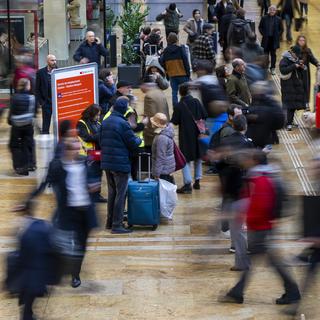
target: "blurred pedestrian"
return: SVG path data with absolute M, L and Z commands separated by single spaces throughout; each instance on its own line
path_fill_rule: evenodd
M 241 45 L 240 47 L 242 51 L 243 55 L 243 60 L 247 63 L 254 63 L 256 62 L 264 56 L 264 51 L 262 47 L 257 43 L 257 39 L 256 35 L 252 33 L 247 37 L 246 42 Z
M 220 30 L 220 37 L 219 42 L 223 47 L 223 52 L 225 52 L 225 51 L 229 45 L 228 42 L 228 32 L 230 25 L 231 24 L 233 20 L 237 19 L 237 17 L 235 13 L 236 12 L 234 7 L 233 5 L 229 3 L 226 8 L 225 14 L 221 17 Z
M 260 14 L 261 18 L 262 16 L 267 15 L 268 11 L 268 9 L 270 6 L 271 5 L 270 0 L 258 0 L 258 4 L 261 8 Z
M 60 159 L 62 156 L 64 152 L 65 146 L 66 141 L 68 141 L 68 138 L 76 137 L 77 133 L 75 129 L 73 128 L 71 120 L 69 120 L 65 119 L 60 122 L 58 128 L 59 126 L 59 139 L 54 152 L 54 158 L 56 158 Z
M 281 60 L 279 65 L 280 75 L 281 92 L 283 108 L 287 113 L 287 130 L 290 131 L 292 130 L 293 123 L 295 111 L 307 108 L 306 107 L 306 93 L 304 89 L 303 80 L 303 75 L 307 67 L 304 64 L 303 60 L 300 60 L 301 54 L 301 48 L 296 45 L 291 47 L 288 51 L 284 52 Z
M 168 46 L 165 49 L 159 60 L 161 64 L 164 68 L 169 78 L 172 91 L 172 105 L 175 106 L 178 102 L 178 91 L 179 85 L 190 80 L 190 68 L 191 68 L 185 48 L 178 43 L 178 38 L 176 33 L 170 33 L 167 39 Z
M 174 154 L 174 129 L 171 123 L 168 123 L 168 120 L 165 114 L 161 113 L 156 113 L 150 120 L 152 126 L 156 134 L 152 144 L 152 174 L 155 179 L 163 179 L 169 182 L 174 184 L 174 178 L 172 174 L 175 170 L 176 164 Z
M 298 0 L 280 0 L 277 6 L 277 7 L 280 11 L 280 15 L 283 20 L 285 20 L 286 28 L 286 39 L 289 44 L 293 43 L 292 42 L 292 29 L 291 31 L 292 26 L 292 22 L 294 18 L 298 16 L 301 17 L 301 14 L 300 9 L 298 4 Z
M 289 273 L 284 267 L 270 247 L 269 240 L 273 227 L 273 222 L 275 218 L 274 213 L 277 203 L 277 195 L 275 183 L 270 174 L 270 168 L 266 163 L 266 158 L 263 152 L 258 150 L 247 154 L 247 156 L 243 157 L 242 164 L 244 169 L 248 170 L 247 177 L 248 182 L 244 191 L 247 195 L 247 207 L 244 219 L 247 225 L 248 249 L 250 253 L 250 259 L 253 266 L 257 258 L 262 255 L 266 255 L 271 265 L 277 272 L 283 281 L 285 292 L 280 298 L 276 299 L 276 304 L 282 305 L 297 302 L 300 298 L 300 293 L 296 283 Z M 220 302 L 242 304 L 244 300 L 244 293 L 252 268 L 252 266 L 243 272 L 238 282 L 225 296 L 220 298 Z
M 315 66 L 319 69 L 320 67 L 320 63 L 318 59 L 314 56 L 311 50 L 308 46 L 306 37 L 302 35 L 301 35 L 297 37 L 296 42 L 295 44 L 301 48 L 301 60 L 302 58 L 304 64 L 307 68 L 304 71 L 303 83 L 306 96 L 307 109 L 310 110 L 309 104 L 310 100 L 311 79 L 310 68 L 310 64 L 314 65 Z
M 80 273 L 86 250 L 86 244 L 89 233 L 93 228 L 97 227 L 97 221 L 95 207 L 92 201 L 90 194 L 96 192 L 96 185 L 89 183 L 87 166 L 85 157 L 79 156 L 80 148 L 80 142 L 75 138 L 69 138 L 64 141 L 64 149 L 61 158 L 55 158 L 50 162 L 48 172 L 46 177 L 39 187 L 32 192 L 25 203 L 25 207 L 29 208 L 34 198 L 43 192 L 48 184 L 51 185 L 56 195 L 57 205 L 53 218 L 53 223 L 57 233 L 61 234 L 60 240 L 63 242 L 68 252 L 66 259 L 66 264 L 61 266 L 64 272 L 70 272 L 72 277 L 71 286 L 75 288 L 81 285 Z M 69 240 L 73 243 L 74 247 L 70 248 Z M 68 264 L 69 268 L 64 270 Z M 76 250 L 77 256 L 74 256 Z
M 207 114 L 200 101 L 192 96 L 189 90 L 189 85 L 187 83 L 180 85 L 179 90 L 181 98 L 179 103 L 174 108 L 174 109 L 171 121 L 174 125 L 179 125 L 179 146 L 186 159 L 187 163 L 185 167 L 182 169 L 184 185 L 176 192 L 181 193 L 188 194 L 192 193 L 192 180 L 194 181 L 193 188 L 199 190 L 200 188 L 200 183 L 202 176 L 202 161 L 201 156 L 203 155 L 198 138 L 199 134 L 198 128 L 195 122 L 202 119 L 204 120 L 207 118 Z M 191 168 L 191 162 L 193 162 L 194 168 L 194 179 L 192 179 Z
M 167 39 L 169 35 L 172 32 L 178 35 L 179 31 L 179 21 L 183 16 L 178 9 L 175 3 L 170 3 L 170 5 L 160 14 L 156 16 L 156 20 L 159 21 L 163 20 L 165 28 L 166 35 Z
M 123 227 L 123 216 L 125 204 L 125 199 L 128 185 L 129 175 L 131 168 L 130 156 L 136 152 L 142 140 L 136 137 L 124 115 L 128 107 L 128 99 L 124 97 L 120 97 L 116 101 L 113 107 L 113 112 L 107 119 L 102 122 L 100 141 L 101 151 L 102 156 L 101 161 L 101 169 L 106 171 L 108 186 L 108 211 L 106 225 L 106 229 L 111 229 L 111 232 L 117 234 L 129 233 L 132 231 Z
M 240 105 L 246 109 L 251 103 L 252 98 L 245 74 L 246 66 L 245 62 L 241 59 L 238 58 L 233 60 L 232 64 L 233 68 L 233 72 L 228 78 L 226 85 L 226 91 L 231 103 L 234 103 Z
M 98 66 L 100 69 L 101 61 L 101 56 L 107 57 L 108 55 L 108 51 L 102 44 L 99 38 L 94 35 L 96 34 L 92 31 L 87 31 L 86 36 L 86 38 L 84 42 L 82 42 L 76 51 L 73 56 L 73 59 L 81 64 L 96 62 Z
M 22 176 L 28 175 L 30 171 L 36 171 L 35 148 L 33 136 L 34 132 L 33 123 L 35 116 L 35 99 L 34 95 L 30 94 L 31 86 L 30 82 L 27 78 L 22 78 L 17 81 L 16 93 L 12 95 L 10 102 L 10 106 L 8 118 L 8 123 L 12 126 L 11 129 L 9 145 L 12 155 L 13 167 L 17 175 Z
M 276 15 L 277 9 L 275 5 L 271 5 L 268 10 L 268 14 L 263 16 L 260 21 L 258 29 L 262 37 L 261 45 L 264 49 L 264 52 L 269 56 L 270 54 L 270 70 L 272 75 L 275 75 L 276 59 L 276 51 L 280 46 L 280 42 L 281 36 L 283 32 L 283 27 L 282 23 L 281 18 Z
M 308 16 L 308 0 L 299 0 L 300 8 L 301 15 L 307 22 Z
M 110 107 L 111 107 L 110 102 L 111 98 L 115 95 L 116 91 L 116 86 L 114 82 L 112 71 L 109 70 L 105 68 L 102 68 L 99 72 L 99 80 L 98 84 L 99 96 L 99 104 L 101 108 L 101 118 L 103 119 L 104 115 L 108 112 Z
M 33 305 L 37 297 L 43 297 L 47 292 L 47 285 L 51 285 L 56 284 L 58 279 L 56 259 L 53 245 L 51 237 L 53 231 L 51 225 L 45 221 L 32 217 L 31 210 L 26 210 L 22 209 L 17 209 L 22 212 L 23 218 L 23 224 L 18 234 L 18 246 L 17 251 L 8 254 L 8 264 L 7 277 L 5 282 L 8 292 L 19 294 L 19 306 L 23 306 L 20 320 L 34 320 Z
M 101 163 L 101 154 L 97 151 L 101 150 L 99 142 L 100 142 L 100 134 L 101 124 L 99 120 L 101 117 L 101 109 L 99 105 L 93 104 L 88 107 L 82 112 L 81 117 L 77 124 L 78 137 L 81 143 L 81 147 L 80 154 L 87 157 L 88 175 L 90 184 L 96 184 L 98 190 L 92 195 L 95 202 L 108 202 L 101 194 L 101 185 L 102 171 L 100 167 Z
M 55 56 L 50 53 L 47 57 L 47 66 L 44 67 L 38 70 L 36 76 L 36 100 L 37 104 L 41 107 L 42 111 L 42 134 L 49 134 L 52 112 L 52 102 L 51 79 L 51 74 L 54 69 L 57 68 L 57 61 Z

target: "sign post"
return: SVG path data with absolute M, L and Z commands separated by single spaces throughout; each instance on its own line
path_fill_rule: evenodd
M 96 63 L 91 63 L 87 64 L 83 64 L 64 68 L 55 69 L 52 73 L 51 77 L 52 95 L 52 102 L 54 131 L 55 143 L 57 143 L 59 136 L 59 123 L 64 120 L 69 120 L 72 122 L 72 126 L 75 127 L 81 116 L 81 113 L 90 105 L 98 102 L 98 67 Z

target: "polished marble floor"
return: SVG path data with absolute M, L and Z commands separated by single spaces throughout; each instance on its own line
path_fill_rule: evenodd
M 233 255 L 228 253 L 229 243 L 219 232 L 219 188 L 217 176 L 204 176 L 201 182 L 201 190 L 194 191 L 192 195 L 180 195 L 172 222 L 163 220 L 161 226 L 155 231 L 142 228 L 127 236 L 114 236 L 102 228 L 106 214 L 106 205 L 100 204 L 98 208 L 101 227 L 91 234 L 88 245 L 88 250 L 82 272 L 82 286 L 74 290 L 70 287 L 68 278 L 60 287 L 50 288 L 48 296 L 38 299 L 35 310 L 40 320 L 67 320 L 71 319 L 114 320 L 167 320 L 171 319 L 184 320 L 281 320 L 291 319 L 280 313 L 284 308 L 274 305 L 274 299 L 282 294 L 282 286 L 278 279 L 265 262 L 259 264 L 249 285 L 243 305 L 224 305 L 217 302 L 218 295 L 233 285 L 239 274 L 228 270 L 233 264 Z M 284 131 L 280 132 L 281 145 L 274 147 L 273 154 L 282 161 L 284 174 L 290 186 L 292 216 L 281 221 L 275 234 L 276 244 L 282 256 L 285 257 L 298 281 L 302 279 L 305 268 L 291 263 L 293 255 L 301 251 L 305 244 L 295 241 L 299 236 L 300 195 L 313 193 L 312 176 L 308 170 L 310 157 L 318 151 L 317 144 L 312 140 L 310 131 L 303 126 L 298 118 L 301 127 L 290 133 Z M 25 178 L 16 178 L 12 176 L 10 155 L 7 148 L 9 129 L 3 118 L 0 125 L 0 276 L 2 280 L 5 272 L 4 260 L 6 253 L 15 246 L 14 235 L 20 220 L 10 210 L 15 204 L 24 199 L 26 195 L 35 185 L 35 175 Z M 318 20 L 320 5 L 317 0 L 310 0 L 309 22 L 304 31 L 316 56 L 320 57 L 320 46 L 318 40 Z M 20 318 L 16 299 L 8 297 L 4 291 L 0 289 L 0 320 L 12 320 Z M 306 316 L 306 320 L 319 319 L 319 287 L 317 286 L 304 299 L 302 311 Z M 36 211 L 36 216 L 49 219 L 54 207 L 53 195 L 44 194 L 39 199 Z M 255 0 L 245 0 L 248 16 L 254 17 L 258 12 Z M 177 173 L 176 178 L 178 185 L 182 183 L 181 174 Z M 139 98 L 139 110 L 141 110 L 142 94 L 136 91 Z M 170 101 L 170 91 L 166 90 L 168 101 Z M 281 51 L 288 45 L 283 44 Z

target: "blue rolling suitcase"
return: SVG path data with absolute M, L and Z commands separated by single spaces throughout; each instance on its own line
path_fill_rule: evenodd
M 139 176 L 138 181 L 130 181 L 128 185 L 128 226 L 131 227 L 134 225 L 151 225 L 153 230 L 157 230 L 156 229 L 160 222 L 160 213 L 159 190 L 159 185 L 158 181 L 150 180 L 150 154 L 139 154 Z M 145 181 L 141 181 L 141 155 L 148 155 L 148 179 Z

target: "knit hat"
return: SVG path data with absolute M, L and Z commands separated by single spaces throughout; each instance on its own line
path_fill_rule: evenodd
M 300 46 L 296 45 L 295 45 L 290 48 L 291 52 L 293 52 L 298 58 L 301 54 L 301 50 Z
M 165 128 L 167 124 L 168 120 L 166 115 L 162 113 L 157 113 L 153 116 L 155 117 L 150 118 L 150 121 L 155 127 L 160 128 Z
M 203 26 L 203 30 L 210 30 L 214 28 L 212 24 L 208 23 L 204 23 Z
M 128 106 L 129 101 L 127 97 L 119 97 L 115 102 L 114 107 L 113 105 L 113 110 L 118 112 L 124 115 L 126 113 Z

